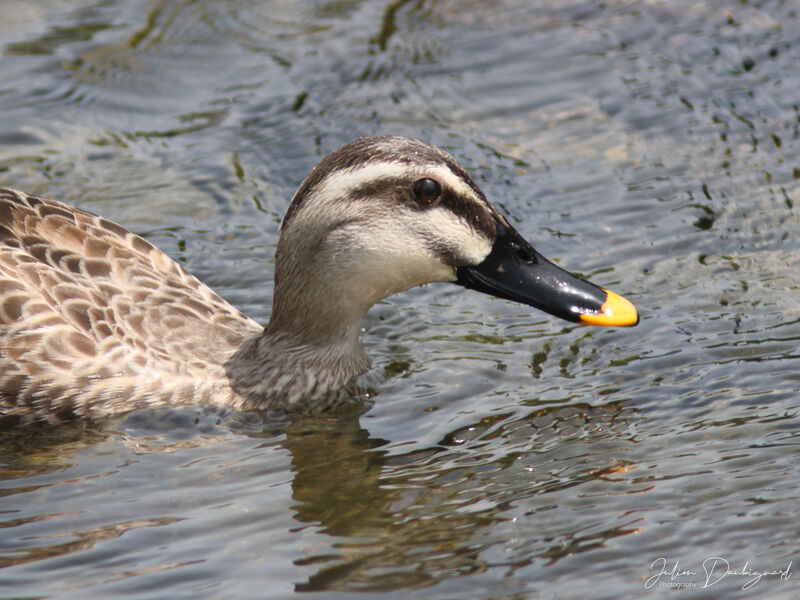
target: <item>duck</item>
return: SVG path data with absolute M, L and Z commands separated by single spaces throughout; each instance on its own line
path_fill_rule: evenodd
M 246 316 L 150 242 L 111 220 L 68 204 L 9 189 L 0 189 L 0 416 L 28 421 L 102 417 L 154 406 L 211 405 L 238 410 L 291 410 L 335 405 L 351 394 L 355 380 L 371 366 L 360 340 L 362 323 L 369 308 L 388 296 L 418 285 L 445 282 L 529 306 L 574 323 L 599 326 L 634 326 L 640 321 L 636 308 L 628 299 L 565 271 L 541 255 L 489 201 L 465 169 L 450 154 L 427 142 L 394 136 L 361 137 L 327 154 L 300 184 L 281 223 L 275 256 L 272 312 L 265 327 Z

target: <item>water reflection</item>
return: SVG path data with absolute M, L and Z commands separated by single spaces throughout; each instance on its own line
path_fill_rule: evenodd
M 287 590 L 400 590 L 442 584 L 417 594 L 429 598 L 527 598 L 553 595 L 639 597 L 652 560 L 665 555 L 697 570 L 710 551 L 765 570 L 797 559 L 798 369 L 797 250 L 800 166 L 796 9 L 790 2 L 574 2 L 353 0 L 185 1 L 11 0 L 0 20 L 0 180 L 7 185 L 79 204 L 141 231 L 248 314 L 267 320 L 274 239 L 291 193 L 323 152 L 360 134 L 395 133 L 426 138 L 451 150 L 475 173 L 485 191 L 566 266 L 603 274 L 604 283 L 632 291 L 646 315 L 635 336 L 567 330 L 491 299 L 449 298 L 444 290 L 416 290 L 394 300 L 365 332 L 378 368 L 389 365 L 379 400 L 366 416 L 292 422 L 271 416 L 131 415 L 123 423 L 0 432 L 0 573 L 4 596 L 143 597 L 287 597 Z M 789 597 L 791 591 L 768 582 L 756 587 L 761 596 Z M 734 584 L 705 597 L 744 597 Z
M 357 414 L 328 417 L 240 414 L 212 409 L 161 409 L 140 411 L 101 423 L 81 422 L 58 427 L 36 426 L 7 430 L 0 440 L 1 477 L 7 502 L 44 492 L 55 500 L 42 505 L 43 511 L 11 510 L 0 525 L 7 532 L 0 556 L 0 569 L 84 553 L 139 528 L 164 528 L 163 539 L 172 539 L 192 521 L 195 504 L 203 514 L 218 506 L 229 506 L 230 517 L 239 521 L 239 499 L 194 497 L 193 489 L 253 487 L 234 466 L 241 460 L 234 455 L 218 459 L 227 466 L 222 476 L 215 463 L 206 465 L 190 457 L 200 452 L 209 457 L 232 452 L 213 448 L 249 438 L 259 443 L 259 463 L 269 459 L 276 444 L 289 452 L 292 510 L 299 527 L 283 532 L 295 535 L 308 528 L 320 542 L 295 555 L 293 563 L 309 575 L 295 583 L 296 591 L 382 591 L 425 588 L 449 578 L 478 574 L 499 566 L 510 573 L 534 563 L 551 564 L 639 531 L 641 517 L 628 515 L 628 502 L 612 500 L 649 491 L 654 483 L 647 478 L 636 478 L 637 462 L 630 456 L 636 440 L 637 411 L 622 400 L 598 405 L 568 402 L 540 404 L 531 398 L 530 407 L 477 417 L 474 421 L 445 433 L 437 445 L 409 451 L 370 434 Z M 176 482 L 169 501 L 150 505 L 138 483 L 139 457 L 173 455 L 183 474 L 162 465 L 164 478 Z M 89 502 L 108 502 L 118 493 L 144 505 L 132 513 L 111 505 L 87 514 L 79 497 L 59 503 L 54 499 L 81 489 L 91 490 Z M 212 559 L 167 552 L 173 559 L 147 568 L 161 571 Z M 242 532 L 256 547 L 262 543 L 263 529 L 257 523 Z M 87 459 L 86 452 L 100 456 L 98 465 Z M 123 577 L 135 577 L 138 571 L 131 569 Z
M 145 527 L 162 527 L 181 521 L 175 518 L 151 518 L 104 525 L 85 530 L 71 531 L 61 534 L 53 534 L 42 537 L 48 541 L 66 539 L 24 550 L 18 550 L 4 557 L 0 555 L 0 568 L 4 568 L 66 555 L 87 550 L 107 540 L 117 538 L 130 531 Z M 68 512 L 49 515 L 41 515 L 34 520 L 23 519 L 6 521 L 2 523 L 2 527 L 17 527 L 40 521 L 45 521 L 52 518 L 69 518 Z M 171 568 L 178 565 L 174 564 L 167 567 Z
M 295 586 L 296 591 L 379 591 L 428 587 L 445 578 L 477 573 L 494 566 L 491 549 L 513 543 L 520 547 L 507 567 L 512 570 L 539 559 L 552 563 L 564 557 L 602 546 L 608 539 L 636 532 L 638 518 L 628 518 L 613 526 L 586 527 L 586 523 L 561 530 L 557 536 L 548 535 L 548 527 L 534 526 L 520 542 L 518 535 L 532 525 L 518 522 L 518 507 L 525 507 L 521 516 L 539 518 L 552 508 L 561 492 L 583 486 L 624 486 L 620 493 L 638 493 L 650 489 L 651 483 L 631 485 L 625 474 L 637 467 L 624 456 L 632 442 L 628 421 L 634 413 L 622 403 L 613 402 L 597 408 L 587 404 L 542 407 L 522 416 L 509 413 L 485 418 L 447 434 L 436 447 L 404 453 L 368 433 L 356 418 L 303 420 L 289 426 L 283 444 L 292 454 L 294 518 L 334 538 L 334 549 L 297 559 L 297 565 L 317 567 L 315 573 Z M 518 530 L 511 540 L 500 534 L 510 528 Z
M 58 427 L 23 428 L 7 431 L 0 449 L 7 500 L 52 488 L 48 495 L 57 498 L 94 482 L 96 512 L 87 513 L 78 497 L 63 503 L 61 513 L 29 511 L 0 523 L 7 532 L 0 569 L 84 552 L 138 528 L 164 527 L 163 539 L 171 539 L 193 519 L 194 489 L 252 487 L 233 466 L 240 460 L 235 455 L 221 458 L 231 482 L 213 465 L 195 464 L 198 449 L 209 455 L 232 452 L 213 450 L 234 438 L 250 438 L 260 444 L 259 462 L 267 461 L 276 443 L 289 452 L 294 520 L 302 525 L 287 532 L 294 536 L 308 528 L 321 538 L 294 559 L 294 564 L 312 574 L 294 584 L 297 591 L 381 591 L 426 588 L 448 578 L 477 574 L 499 566 L 511 572 L 537 561 L 547 564 L 600 547 L 609 540 L 638 531 L 638 518 L 624 517 L 625 506 L 606 508 L 590 521 L 553 516 L 553 509 L 566 500 L 574 507 L 566 513 L 597 510 L 597 501 L 613 492 L 622 496 L 646 492 L 653 484 L 627 475 L 638 467 L 627 455 L 635 440 L 636 411 L 617 400 L 595 408 L 588 404 L 549 404 L 477 418 L 474 422 L 445 433 L 437 445 L 409 452 L 371 435 L 355 414 L 327 418 L 307 417 L 296 419 L 250 413 L 245 415 L 211 409 L 139 411 L 102 424 L 80 423 Z M 138 457 L 154 454 L 173 455 L 182 475 L 164 465 L 161 478 L 176 481 L 167 504 L 148 504 L 138 481 Z M 99 509 L 98 499 L 112 500 L 116 493 L 145 504 L 134 513 L 148 517 L 132 518 L 113 504 Z M 151 567 L 162 571 L 202 560 L 172 551 L 173 560 Z M 118 458 L 100 461 L 109 471 L 96 471 L 83 453 L 87 451 Z M 263 528 L 256 523 L 241 534 L 253 536 L 253 546 L 263 544 Z M 199 502 L 202 513 L 225 501 L 225 496 Z M 237 499 L 233 497 L 228 518 L 240 519 Z M 12 481 L 21 477 L 30 483 L 15 487 Z M 47 477 L 34 484 L 36 470 Z M 273 529 L 268 536 L 274 539 L 283 535 Z
M 75 453 L 107 438 L 108 434 L 103 432 L 90 423 L 82 422 L 60 426 L 52 426 L 45 424 L 35 424 L 20 428 L 14 427 L 14 422 L 0 428 L 0 481 L 13 480 L 18 478 L 33 477 L 63 471 L 71 465 L 71 456 Z

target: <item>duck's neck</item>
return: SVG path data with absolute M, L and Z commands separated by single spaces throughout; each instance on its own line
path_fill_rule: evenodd
M 283 294 L 277 286 L 270 322 L 260 334 L 249 338 L 224 365 L 230 386 L 241 400 L 241 408 L 291 408 L 301 404 L 324 404 L 327 397 L 346 385 L 369 368 L 370 362 L 359 340 L 361 325 L 368 307 L 361 307 L 330 294 L 308 294 L 309 290 L 291 288 L 293 293 Z

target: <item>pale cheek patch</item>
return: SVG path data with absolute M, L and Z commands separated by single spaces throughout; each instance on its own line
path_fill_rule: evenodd
M 438 241 L 443 245 L 453 249 L 454 259 L 461 264 L 477 265 L 481 263 L 491 251 L 493 241 L 478 232 L 464 221 L 445 208 L 436 207 L 428 211 L 422 224 L 427 236 Z
M 333 232 L 329 238 L 325 252 L 331 259 L 333 269 L 346 269 L 348 286 L 359 300 L 373 303 L 385 297 L 411 287 L 428 283 L 454 281 L 456 264 L 480 264 L 491 251 L 492 241 L 477 233 L 468 224 L 443 208 L 434 208 L 422 214 L 414 211 L 401 211 L 372 221 L 368 226 L 357 222 Z M 441 248 L 447 248 L 451 255 L 442 257 Z
M 308 215 L 307 221 L 315 223 L 314 228 L 323 231 L 334 218 L 352 222 L 330 233 L 327 251 L 332 255 L 349 254 L 351 250 L 357 248 L 387 258 L 395 254 L 415 259 L 423 256 L 446 262 L 451 271 L 454 265 L 477 265 L 487 257 L 491 250 L 493 241 L 446 208 L 438 206 L 422 211 L 398 209 L 379 211 L 375 203 L 368 201 L 339 204 L 335 212 L 319 205 L 316 212 Z
M 384 215 L 372 221 L 368 226 L 361 224 L 354 224 L 346 228 L 349 244 L 388 259 L 393 256 L 406 257 L 416 263 L 422 258 L 429 259 L 439 262 L 452 271 L 455 264 L 461 265 L 465 264 L 474 265 L 481 263 L 491 251 L 493 240 L 478 232 L 462 219 L 443 207 L 435 207 L 423 212 L 406 210 Z
M 392 255 L 394 256 L 377 258 L 373 256 L 365 257 L 348 275 L 349 293 L 354 295 L 352 302 L 365 303 L 367 307 L 391 295 L 413 287 L 428 283 L 454 281 L 453 268 L 448 268 L 439 261 L 427 256 L 411 256 Z
M 371 304 L 389 295 L 414 286 L 433 282 L 454 281 L 456 277 L 455 267 L 480 264 L 491 252 L 493 240 L 468 221 L 463 214 L 454 213 L 447 204 L 441 203 L 422 209 L 418 206 L 364 196 L 362 188 L 383 180 L 413 180 L 417 176 L 434 178 L 446 189 L 466 203 L 474 202 L 477 216 L 484 210 L 491 213 L 491 206 L 445 164 L 428 163 L 417 165 L 402 162 L 382 161 L 332 172 L 314 186 L 307 201 L 301 204 L 282 236 L 294 235 L 298 239 L 318 240 L 307 249 L 310 254 L 306 260 L 318 262 L 322 272 L 342 274 L 329 277 L 344 288 L 342 292 L 355 302 Z

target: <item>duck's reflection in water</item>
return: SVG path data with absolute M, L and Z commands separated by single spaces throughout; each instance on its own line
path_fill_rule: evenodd
M 370 435 L 357 414 L 336 417 L 241 415 L 229 411 L 157 409 L 94 425 L 84 420 L 69 426 L 12 429 L 0 437 L 0 473 L 6 497 L 16 508 L 4 523 L 8 537 L 7 567 L 72 555 L 75 561 L 87 560 L 95 547 L 127 557 L 127 545 L 112 542 L 130 530 L 150 529 L 166 548 L 163 569 L 198 563 L 219 567 L 231 554 L 213 543 L 222 529 L 239 527 L 243 552 L 235 561 L 251 560 L 273 540 L 291 556 L 270 556 L 280 564 L 295 563 L 295 590 L 381 591 L 425 588 L 454 577 L 487 574 L 492 580 L 529 575 L 529 564 L 547 565 L 604 546 L 609 539 L 629 534 L 641 526 L 628 494 L 650 491 L 653 479 L 635 469 L 635 429 L 640 416 L 625 402 L 612 401 L 598 407 L 580 402 L 523 407 L 476 417 L 472 423 L 444 432 L 438 443 L 407 450 L 406 443 L 392 443 Z M 186 534 L 183 524 L 202 542 L 220 552 L 198 550 L 176 562 L 173 541 Z M 18 504 L 24 497 L 40 503 L 28 510 Z M 136 561 L 126 567 L 123 579 L 136 574 Z M 254 560 L 242 570 L 259 572 L 260 560 Z
M 294 518 L 335 538 L 332 544 L 322 543 L 295 564 L 319 566 L 312 576 L 296 585 L 296 591 L 378 591 L 427 587 L 449 577 L 471 574 L 503 564 L 502 551 L 510 542 L 528 547 L 514 550 L 513 561 L 502 568 L 512 571 L 538 558 L 549 564 L 569 554 L 596 548 L 608 539 L 635 531 L 634 519 L 582 532 L 568 525 L 555 536 L 549 514 L 561 493 L 573 494 L 572 487 L 594 482 L 612 482 L 620 475 L 627 489 L 631 482 L 623 476 L 635 466 L 625 460 L 623 452 L 631 443 L 628 422 L 633 412 L 622 403 L 613 402 L 597 408 L 587 404 L 543 407 L 523 415 L 508 413 L 481 419 L 446 435 L 436 447 L 403 454 L 383 440 L 372 438 L 355 417 L 299 420 L 288 428 L 284 445 L 292 453 Z M 528 522 L 522 531 L 541 531 L 541 535 L 511 542 L 521 529 L 516 517 L 522 513 Z M 596 452 L 588 446 L 599 441 Z M 530 526 L 541 519 L 542 527 Z

